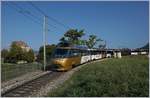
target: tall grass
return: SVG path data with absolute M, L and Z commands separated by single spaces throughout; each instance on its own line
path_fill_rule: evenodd
M 6 63 L 2 63 L 1 68 L 1 80 L 2 82 L 7 81 L 9 80 L 17 77 L 23 75 L 27 73 L 32 72 L 39 70 L 40 70 L 41 66 L 40 64 L 31 63 L 25 64 L 16 64 Z
M 88 97 L 92 96 L 107 97 L 111 97 L 116 96 L 121 97 L 125 96 L 128 97 L 135 96 L 133 97 L 140 96 L 148 96 L 149 92 L 149 68 L 148 57 L 144 56 L 126 56 L 128 57 L 124 57 L 121 59 L 111 59 L 104 61 L 91 64 L 89 64 L 86 66 L 82 68 L 77 72 L 68 80 L 62 85 L 56 89 L 52 92 L 50 92 L 48 96 L 57 96 L 55 97 L 62 96 L 68 96 L 72 97 L 75 96 L 80 97 L 84 96 Z

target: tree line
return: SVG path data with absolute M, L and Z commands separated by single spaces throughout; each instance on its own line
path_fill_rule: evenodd
M 84 30 L 71 29 L 69 30 L 68 30 L 60 40 L 60 42 L 65 42 L 66 41 L 71 43 L 69 44 L 76 45 L 85 45 L 89 48 L 94 48 L 98 42 L 103 41 L 101 38 L 97 38 L 97 36 L 95 35 L 89 35 L 89 38 L 86 40 L 81 38 L 85 35 Z M 99 44 L 99 48 L 101 48 L 105 46 L 106 45 Z
M 19 46 L 14 42 L 16 41 L 12 42 L 12 43 L 9 50 L 5 49 L 4 48 L 1 52 L 1 56 L 4 60 L 5 63 L 17 63 L 17 62 L 22 60 L 27 62 L 30 63 L 34 61 L 34 52 L 31 48 L 29 51 L 24 50 Z
M 30 63 L 35 61 L 40 62 L 42 63 L 43 61 L 43 46 L 40 47 L 38 53 L 38 54 L 39 55 L 35 56 L 33 49 L 28 50 L 30 51 L 25 51 L 19 46 L 15 44 L 17 43 L 13 42 L 12 43 L 9 50 L 5 49 L 4 48 L 1 52 L 1 56 L 4 60 L 4 62 L 9 63 L 15 63 L 21 60 L 28 61 L 26 62 Z M 85 35 L 84 30 L 71 29 L 64 33 L 64 34 L 60 40 L 59 39 L 60 43 L 59 44 L 64 42 L 68 42 L 72 45 L 85 45 L 89 48 L 94 48 L 98 42 L 103 41 L 103 40 L 99 38 L 98 39 L 96 35 L 89 35 L 89 38 L 86 40 L 82 38 Z M 53 51 L 56 47 L 58 45 L 53 44 L 51 45 L 46 45 L 46 58 L 47 60 L 50 59 Z M 100 44 L 99 47 L 100 48 L 104 48 L 107 46 L 105 45 Z

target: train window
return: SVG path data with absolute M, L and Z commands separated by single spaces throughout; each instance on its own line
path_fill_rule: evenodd
M 88 49 L 88 55 L 92 54 L 91 53 Z
M 94 51 L 92 49 L 91 51 L 91 55 L 94 55 Z
M 79 55 L 78 50 L 74 49 L 70 49 L 69 54 L 70 57 L 74 56 L 78 56 Z
M 54 57 L 67 57 L 68 55 L 68 49 L 56 49 L 54 53 Z
M 82 55 L 85 56 L 86 55 L 86 51 L 82 50 Z
M 79 50 L 79 54 L 82 56 L 85 56 L 90 54 L 90 51 L 84 50 Z
M 81 50 L 77 49 L 76 52 L 77 50 L 78 56 L 79 56 L 83 55 L 81 54 Z
M 85 50 L 83 50 L 84 56 L 88 55 L 87 54 L 87 51 Z
M 78 54 L 77 50 L 73 50 L 73 52 L 72 50 L 73 56 L 77 56 Z
M 89 55 L 89 51 L 88 50 L 84 50 L 86 51 L 86 55 Z
M 81 56 L 84 56 L 84 54 L 83 50 L 80 50 Z
M 82 56 L 82 54 L 81 50 L 77 50 L 79 56 Z

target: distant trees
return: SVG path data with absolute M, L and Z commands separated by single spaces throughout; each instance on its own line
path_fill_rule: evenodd
M 1 52 L 1 57 L 3 60 L 4 63 L 8 55 L 8 50 L 6 49 L 2 49 Z
M 100 43 L 98 47 L 100 48 L 98 49 L 106 49 L 106 41 L 102 40 L 100 40 L 100 41 L 105 43 Z
M 53 44 L 51 45 L 46 45 L 46 59 L 49 60 L 50 59 L 53 52 L 56 47 L 57 46 Z M 43 46 L 42 45 L 39 49 L 39 51 L 37 57 L 37 61 L 42 63 L 43 61 L 43 54 L 44 56 L 43 52 L 44 54 L 43 50 Z
M 31 49 L 27 51 L 25 49 L 18 45 L 19 44 L 15 42 L 17 41 L 13 42 L 12 43 L 10 47 L 9 52 L 8 50 L 6 51 L 7 50 L 2 50 L 1 53 L 2 53 L 4 58 L 4 62 L 13 63 L 17 63 L 17 62 L 22 60 L 23 61 L 29 62 L 29 63 L 34 61 L 34 53 L 32 49 Z
M 96 37 L 98 36 L 94 35 L 89 35 L 89 38 L 86 42 L 86 44 L 88 48 L 92 48 L 96 45 L 98 41 L 100 41 L 102 40 Z
M 8 50 L 6 49 L 2 49 L 1 52 L 1 56 L 2 58 L 6 58 L 8 54 Z
M 88 40 L 86 40 L 80 39 L 85 35 L 84 30 L 71 29 L 69 30 L 68 30 L 60 40 L 60 44 L 62 44 L 64 42 L 68 42 L 72 45 L 85 45 L 89 48 L 93 48 L 99 41 L 103 41 L 100 39 L 96 37 L 98 36 L 94 35 L 90 35 Z
M 25 53 L 25 58 L 23 59 L 30 63 L 33 62 L 34 62 L 35 59 L 34 52 L 31 48 L 29 51 Z
M 4 57 L 4 62 L 16 63 L 21 60 L 29 62 L 33 62 L 35 60 L 35 56 L 33 50 L 29 47 L 28 46 L 25 42 L 21 41 L 13 41 L 11 44 L 9 51 L 7 49 L 3 49 L 1 52 L 2 56 L 3 59 Z M 94 47 L 99 41 L 103 41 L 100 39 L 96 37 L 98 36 L 94 35 L 90 35 L 88 39 L 86 40 L 81 38 L 85 35 L 84 30 L 72 29 L 68 29 L 70 30 L 66 31 L 62 38 L 60 39 L 60 43 L 57 45 L 61 44 L 59 45 L 64 45 L 65 47 L 66 43 L 64 42 L 67 42 L 72 45 L 85 45 L 89 48 L 94 48 Z M 56 45 L 52 44 L 54 45 L 46 45 L 46 58 L 47 60 L 51 58 L 52 53 L 56 47 Z M 39 49 L 39 51 L 37 57 L 37 61 L 39 62 L 43 62 L 43 47 L 42 45 Z

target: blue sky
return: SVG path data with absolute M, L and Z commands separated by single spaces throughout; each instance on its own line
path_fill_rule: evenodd
M 84 29 L 86 34 L 83 38 L 87 39 L 90 34 L 95 34 L 99 38 L 106 40 L 109 48 L 135 48 L 140 47 L 146 44 L 149 40 L 149 15 L 148 17 L 149 9 L 148 2 L 144 1 L 145 2 L 139 1 L 141 2 L 134 1 L 136 2 L 127 1 L 123 2 L 119 1 L 115 2 L 111 1 L 107 2 L 102 1 L 88 2 L 83 2 L 79 1 L 73 2 L 58 2 L 50 1 L 44 2 L 31 2 L 37 6 L 41 9 L 48 15 L 56 19 L 67 26 L 77 29 Z M 1 16 L 2 24 L 2 48 L 8 48 L 12 41 L 18 40 L 22 40 L 26 42 L 32 49 L 38 50 L 42 43 L 42 36 L 43 31 L 42 26 L 36 23 L 19 13 L 13 8 L 17 7 L 13 4 L 16 4 L 32 14 L 39 18 L 38 22 L 43 23 L 43 16 L 34 8 L 27 2 L 19 2 L 15 1 L 14 3 L 6 2 L 2 2 L 1 12 L 2 18 Z M 51 26 L 49 26 L 50 31 L 47 34 L 47 44 L 58 44 L 59 40 L 68 29 L 58 24 L 51 20 L 48 20 L 48 23 L 53 25 L 58 28 L 54 28 Z M 32 19 L 35 20 L 37 19 Z

